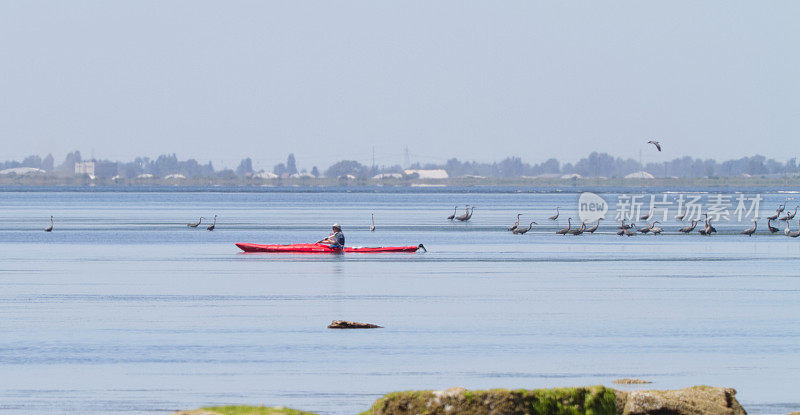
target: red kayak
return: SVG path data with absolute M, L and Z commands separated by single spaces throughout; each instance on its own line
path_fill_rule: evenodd
M 421 244 L 417 246 L 389 247 L 346 247 L 342 250 L 335 250 L 328 245 L 320 244 L 306 244 L 272 245 L 245 243 L 235 243 L 241 250 L 248 253 L 257 252 L 273 252 L 296 253 L 376 253 L 405 252 L 415 252 L 421 249 L 426 251 L 425 247 Z

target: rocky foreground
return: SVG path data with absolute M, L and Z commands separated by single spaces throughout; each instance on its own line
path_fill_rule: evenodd
M 448 415 L 463 414 L 478 415 L 531 414 L 552 415 L 556 414 L 629 415 L 738 415 L 747 413 L 735 398 L 736 391 L 731 388 L 699 386 L 677 390 L 622 391 L 600 386 L 589 387 L 524 390 L 507 390 L 503 389 L 472 391 L 462 388 L 453 388 L 441 391 L 412 391 L 391 393 L 377 400 L 363 415 Z M 245 407 L 227 407 L 205 408 L 192 411 L 181 411 L 173 415 L 305 415 L 310 413 L 283 408 Z

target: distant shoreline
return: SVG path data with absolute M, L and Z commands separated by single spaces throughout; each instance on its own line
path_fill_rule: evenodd
M 741 189 L 745 188 L 800 189 L 800 176 L 772 177 L 669 178 L 638 179 L 608 178 L 579 178 L 571 179 L 549 178 L 459 178 L 437 179 L 366 179 L 300 178 L 268 179 L 238 178 L 234 179 L 206 178 L 167 179 L 159 178 L 137 179 L 90 179 L 84 176 L 64 177 L 45 175 L 2 175 L 0 179 L 0 187 L 26 189 L 33 188 L 108 189 L 121 190 L 133 188 L 186 189 L 206 189 L 220 187 L 246 189 L 295 189 L 300 188 L 308 190 L 324 188 L 331 191 L 373 188 L 413 189 L 417 191 L 445 191 L 452 188 L 515 188 L 519 190 L 532 189 L 551 189 L 565 192 L 612 188 L 673 189 L 710 188 Z

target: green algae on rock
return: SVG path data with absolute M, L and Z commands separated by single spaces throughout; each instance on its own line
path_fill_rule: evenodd
M 469 391 L 463 388 L 453 388 L 442 391 L 414 391 L 390 393 L 374 403 L 371 409 L 364 413 L 372 415 L 454 414 L 529 414 L 578 415 L 582 414 L 601 415 L 617 415 L 615 390 L 599 386 L 592 387 L 564 388 L 525 390 L 508 390 L 502 389 L 475 391 Z

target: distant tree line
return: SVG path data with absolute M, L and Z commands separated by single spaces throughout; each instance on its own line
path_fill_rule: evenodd
M 415 169 L 445 169 L 450 177 L 479 176 L 499 178 L 511 178 L 529 176 L 578 174 L 584 177 L 597 177 L 618 178 L 634 172 L 644 170 L 657 177 L 676 177 L 685 178 L 708 177 L 726 177 L 747 175 L 756 176 L 769 176 L 800 173 L 800 166 L 794 157 L 784 163 L 758 155 L 720 162 L 712 159 L 700 159 L 687 156 L 660 163 L 651 162 L 644 165 L 633 159 L 614 157 L 606 153 L 594 152 L 574 163 L 562 163 L 554 158 L 535 164 L 526 163 L 517 157 L 509 157 L 499 162 L 485 163 L 463 161 L 453 158 L 443 164 L 429 163 L 415 163 L 408 168 Z M 145 174 L 161 177 L 172 174 L 179 174 L 189 177 L 227 178 L 248 177 L 257 173 L 250 158 L 243 159 L 235 170 L 227 169 L 215 170 L 211 162 L 203 164 L 194 159 L 180 161 L 175 154 L 161 155 L 154 159 L 140 156 L 129 162 L 96 161 L 117 163 L 119 176 L 130 178 Z M 63 162 L 56 167 L 52 154 L 42 158 L 33 154 L 21 161 L 0 162 L 0 170 L 19 167 L 31 167 L 63 175 L 73 175 L 75 163 L 84 161 L 79 150 L 67 154 Z M 324 171 L 324 176 L 334 178 L 349 176 L 368 178 L 379 174 L 404 173 L 400 165 L 384 166 L 366 166 L 355 160 L 343 160 L 333 164 Z M 315 166 L 309 171 L 298 167 L 294 154 L 289 154 L 286 161 L 273 166 L 272 173 L 280 177 L 290 177 L 294 175 L 307 175 L 318 177 L 323 173 Z
M 524 163 L 519 157 L 510 157 L 498 162 L 488 163 L 462 162 L 454 158 L 443 164 L 414 164 L 410 168 L 419 169 L 445 169 L 450 177 L 477 176 L 508 178 L 527 176 L 579 174 L 584 177 L 597 177 L 618 178 L 639 171 L 646 171 L 657 177 L 678 177 L 682 178 L 699 177 L 726 177 L 747 175 L 760 176 L 791 174 L 800 173 L 800 167 L 794 158 L 784 163 L 759 155 L 721 162 L 711 159 L 692 158 L 687 156 L 660 163 L 648 163 L 644 165 L 633 159 L 616 158 L 606 153 L 593 152 L 575 163 L 561 163 L 556 159 L 552 158 L 537 164 Z

